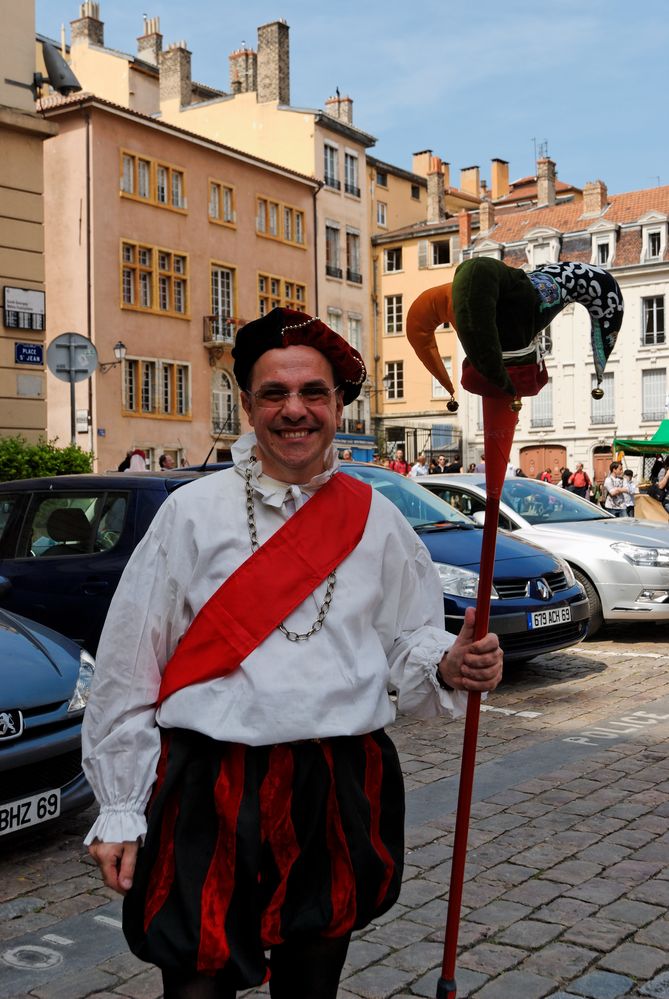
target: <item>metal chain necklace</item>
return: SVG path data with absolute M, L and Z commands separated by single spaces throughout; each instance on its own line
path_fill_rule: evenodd
M 307 632 L 302 634 L 288 630 L 282 622 L 277 629 L 291 642 L 301 642 L 306 641 L 321 630 L 332 601 L 336 580 L 336 570 L 327 576 L 327 587 L 323 602 L 320 608 L 315 622 Z M 251 482 L 253 465 L 256 460 L 253 456 L 245 472 L 246 508 L 251 549 L 254 554 L 259 547 L 255 518 L 254 493 Z

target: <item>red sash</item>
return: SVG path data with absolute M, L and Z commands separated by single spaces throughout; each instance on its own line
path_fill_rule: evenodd
M 371 502 L 372 487 L 345 474 L 336 474 L 284 523 L 278 531 L 228 577 L 197 614 L 166 665 L 157 700 L 158 705 L 168 696 L 185 686 L 230 674 L 294 610 L 312 593 L 358 544 L 364 531 Z

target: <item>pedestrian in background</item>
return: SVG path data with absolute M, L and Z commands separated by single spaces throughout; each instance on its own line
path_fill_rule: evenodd
M 411 467 L 404 457 L 405 453 L 403 448 L 397 448 L 394 459 L 391 462 L 390 467 L 396 472 L 403 475 L 408 476 L 410 471 Z
M 422 452 L 418 457 L 416 463 L 410 468 L 409 477 L 413 478 L 417 478 L 429 475 L 429 469 L 427 463 L 426 457 Z
M 626 469 L 624 473 L 624 477 L 627 490 L 625 497 L 626 512 L 628 517 L 635 517 L 635 496 L 637 492 L 637 487 L 633 480 L 634 474 L 631 469 Z
M 623 474 L 622 463 L 614 461 L 610 463 L 610 470 L 609 474 L 604 481 L 603 487 L 605 495 L 604 507 L 608 512 L 617 517 L 621 517 L 626 515 L 626 502 L 625 495 L 627 488 L 624 483 Z
M 591 486 L 591 480 L 588 474 L 584 471 L 583 464 L 579 462 L 574 473 L 572 473 L 568 480 L 568 484 L 572 487 L 573 492 L 585 498 Z

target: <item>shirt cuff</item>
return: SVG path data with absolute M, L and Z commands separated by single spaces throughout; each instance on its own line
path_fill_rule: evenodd
M 89 846 L 95 840 L 108 843 L 136 842 L 139 838 L 143 843 L 147 828 L 146 819 L 144 813 L 128 811 L 118 808 L 103 808 L 84 840 L 84 845 Z

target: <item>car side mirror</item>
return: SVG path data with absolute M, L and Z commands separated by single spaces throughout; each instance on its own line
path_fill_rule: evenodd
M 471 514 L 473 520 L 478 524 L 483 527 L 485 520 L 485 510 L 479 510 Z
M 0 597 L 7 593 L 11 589 L 12 585 L 11 581 L 5 576 L 0 576 Z

